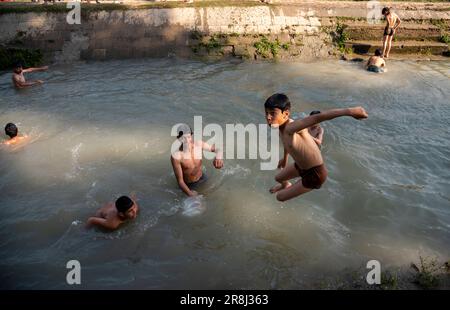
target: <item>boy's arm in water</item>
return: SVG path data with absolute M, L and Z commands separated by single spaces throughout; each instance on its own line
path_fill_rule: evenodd
M 17 76 L 13 76 L 13 80 L 15 87 L 22 88 L 29 87 L 38 84 L 40 84 L 45 83 L 41 80 L 29 81 L 24 81 L 20 80 Z
M 284 150 L 283 158 L 279 160 L 278 166 L 277 168 L 281 169 L 286 167 L 286 166 L 288 162 L 288 155 L 289 155 L 287 150 L 286 149 L 285 147 Z
M 45 66 L 41 67 L 33 67 L 25 69 L 24 68 L 22 72 L 25 73 L 35 72 L 42 71 L 46 71 L 48 68 L 48 66 Z
M 171 160 L 173 170 L 179 186 L 183 191 L 183 192 L 189 196 L 196 196 L 196 192 L 189 189 L 189 188 L 186 184 L 183 177 L 183 173 L 180 161 L 173 158 L 173 156 L 172 155 Z
M 304 129 L 325 121 L 333 119 L 338 117 L 345 116 L 350 116 L 356 119 L 364 119 L 368 117 L 367 112 L 361 107 L 352 107 L 354 108 L 334 109 L 323 111 L 319 114 L 312 115 L 305 118 L 296 120 L 291 123 L 287 124 L 285 130 L 287 134 L 292 135 Z
M 108 229 L 113 230 L 117 228 L 118 226 L 117 224 L 107 220 L 107 219 L 96 217 L 90 217 L 87 222 L 86 227 L 89 228 L 93 226 L 99 226 Z
M 214 167 L 218 169 L 221 169 L 223 166 L 223 155 L 222 151 L 218 148 L 216 148 L 215 144 L 213 145 L 212 146 L 207 143 L 202 141 L 202 149 L 207 151 L 216 153 L 216 156 L 213 162 Z

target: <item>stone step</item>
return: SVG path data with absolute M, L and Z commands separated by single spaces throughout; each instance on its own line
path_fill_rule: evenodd
M 396 41 L 405 41 L 409 40 L 418 41 L 439 41 L 443 31 L 442 29 L 436 26 L 429 24 L 421 25 L 423 24 L 406 24 L 402 23 L 400 27 L 398 28 L 394 37 Z M 345 29 L 345 33 L 347 33 L 349 40 L 375 40 L 382 39 L 385 25 L 384 24 L 380 25 L 376 24 L 372 25 L 366 23 L 364 24 L 356 24 L 350 25 Z
M 396 54 L 406 54 L 443 55 L 447 52 L 448 54 L 449 48 L 448 44 L 436 42 L 410 41 L 401 41 L 397 42 L 392 42 L 391 53 Z M 344 44 L 346 48 L 351 48 L 354 53 L 363 55 L 368 54 L 373 54 L 376 49 L 378 48 L 382 49 L 382 43 L 381 39 L 376 41 L 348 41 Z

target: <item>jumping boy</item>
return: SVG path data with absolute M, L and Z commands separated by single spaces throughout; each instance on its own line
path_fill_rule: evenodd
M 196 150 L 204 150 L 216 153 L 216 156 L 213 162 L 213 166 L 217 169 L 221 169 L 223 165 L 222 151 L 214 145 L 211 146 L 203 141 L 194 141 L 192 131 L 189 126 L 183 124 L 177 128 L 177 138 L 181 144 L 178 150 L 171 155 L 171 163 L 179 186 L 186 195 L 191 196 L 196 196 L 197 192 L 193 189 L 199 187 L 197 186 L 206 181 L 206 176 L 202 170 L 202 159 L 195 156 Z
M 87 222 L 87 226 L 88 228 L 95 225 L 106 229 L 113 230 L 117 229 L 121 224 L 128 220 L 132 220 L 137 217 L 137 213 L 139 209 L 138 205 L 135 200 L 126 196 L 122 196 L 116 200 L 115 203 L 109 203 L 97 211 L 94 217 L 90 217 Z
M 344 116 L 350 116 L 356 119 L 363 119 L 368 117 L 366 111 L 361 107 L 327 110 L 315 115 L 309 116 L 303 119 L 293 120 L 289 118 L 291 105 L 287 96 L 283 94 L 274 94 L 265 101 L 265 115 L 268 125 L 274 128 L 279 128 L 279 132 L 284 148 L 284 157 L 280 160 L 279 167 L 284 168 L 276 175 L 275 180 L 280 183 L 270 189 L 271 193 L 279 192 L 276 197 L 278 201 L 285 201 L 308 192 L 314 189 L 319 189 L 325 181 L 327 177 L 327 173 L 320 150 L 312 137 L 306 129 L 321 122 Z M 294 164 L 286 166 L 289 153 L 294 160 Z M 301 176 L 301 180 L 292 185 L 288 180 Z

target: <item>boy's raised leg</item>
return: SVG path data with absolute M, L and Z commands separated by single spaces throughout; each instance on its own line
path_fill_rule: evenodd
M 290 164 L 284 168 L 275 176 L 275 180 L 280 183 L 271 188 L 270 191 L 272 193 L 278 192 L 280 190 L 287 188 L 291 186 L 291 183 L 287 181 L 294 178 L 295 178 L 299 176 L 297 169 L 296 169 L 294 164 Z
M 303 186 L 302 181 L 301 179 L 294 184 L 286 188 L 279 191 L 276 197 L 278 201 L 284 201 L 289 200 L 293 198 L 308 192 L 312 190 L 311 188 L 307 188 Z

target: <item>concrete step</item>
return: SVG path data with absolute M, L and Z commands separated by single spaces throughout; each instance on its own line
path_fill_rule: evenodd
M 394 54 L 413 54 L 436 55 L 442 55 L 447 52 L 448 54 L 449 48 L 448 44 L 436 42 L 428 41 L 430 42 L 416 41 L 400 41 L 398 42 L 392 42 L 391 53 Z M 376 49 L 378 48 L 382 49 L 383 45 L 381 39 L 376 41 L 348 41 L 344 44 L 346 48 L 351 48 L 354 53 L 363 55 L 368 54 L 373 54 Z
M 408 24 L 402 23 L 400 27 L 398 28 L 394 37 L 396 41 L 405 41 L 409 40 L 418 41 L 439 41 L 439 39 L 442 34 L 442 29 L 436 26 L 429 24 Z M 378 40 L 383 38 L 385 24 L 370 24 L 366 23 L 364 24 L 354 24 L 350 25 L 345 29 L 345 33 L 347 33 L 349 40 Z

